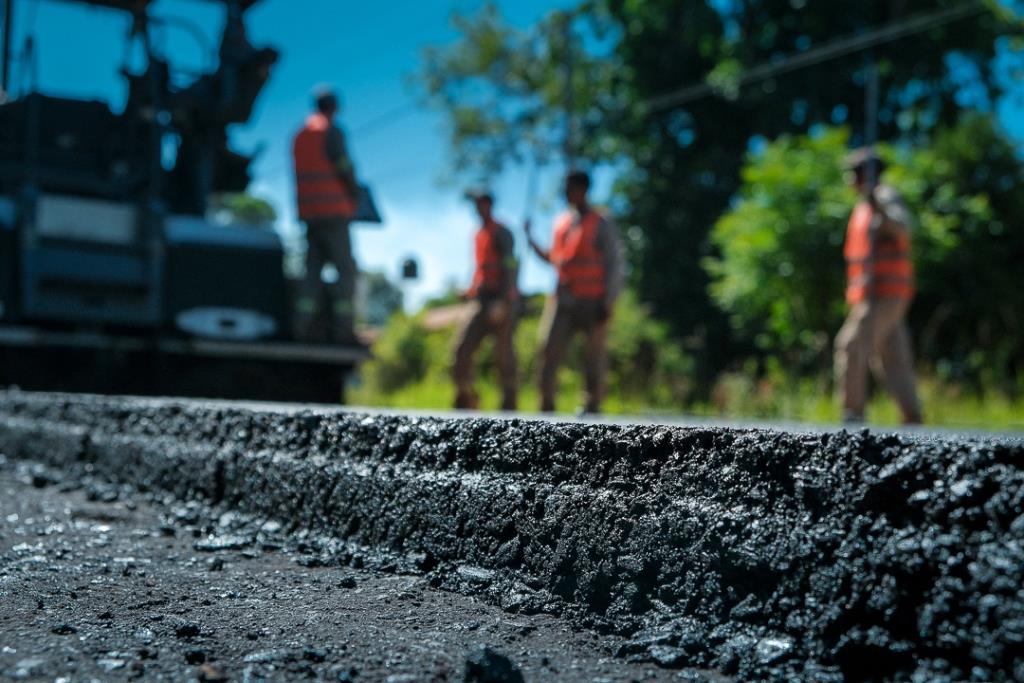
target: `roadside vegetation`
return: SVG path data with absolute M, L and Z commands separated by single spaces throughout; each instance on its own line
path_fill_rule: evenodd
M 595 198 L 611 205 L 622 227 L 632 293 L 618 307 L 610 339 L 611 372 L 607 412 L 658 412 L 830 422 L 840 415 L 832 396 L 832 343 L 844 317 L 842 248 L 846 222 L 856 197 L 843 181 L 842 158 L 867 138 L 866 71 L 870 57 L 879 75 L 877 134 L 890 169 L 884 178 L 902 192 L 916 220 L 914 251 L 918 292 L 910 314 L 926 419 L 934 424 L 1024 428 L 1024 293 L 1020 276 L 1024 244 L 1024 165 L 1021 144 L 1002 127 L 1006 111 L 1020 110 L 1020 58 L 1024 51 L 1022 10 L 1010 3 L 984 3 L 969 19 L 941 22 L 893 41 L 762 78 L 766 66 L 866 31 L 902 25 L 912 16 L 934 16 L 937 4 L 923 0 L 875 4 L 841 0 L 829 3 L 719 2 L 584 0 L 524 28 L 508 24 L 493 4 L 452 18 L 458 40 L 426 49 L 417 82 L 449 124 L 452 178 L 491 179 L 524 159 L 553 164 L 564 152 L 578 164 L 615 172 L 611 196 Z M 439 408 L 451 405 L 452 388 L 447 372 L 454 330 L 423 325 L 429 313 L 390 319 L 351 398 L 363 404 Z M 534 408 L 539 300 L 531 300 L 517 337 L 523 380 L 522 407 Z M 579 376 L 571 362 L 563 371 L 559 410 L 576 408 Z M 497 405 L 489 353 L 479 355 L 483 404 Z M 868 409 L 871 423 L 896 423 L 896 407 L 878 395 Z
M 718 376 L 709 389 L 702 389 L 695 380 L 694 356 L 685 349 L 685 342 L 669 337 L 667 325 L 654 319 L 645 307 L 636 305 L 635 295 L 628 292 L 618 306 L 610 334 L 609 395 L 603 407 L 608 414 L 645 415 L 678 415 L 682 413 L 711 418 L 787 420 L 816 423 L 835 423 L 840 411 L 832 396 L 832 380 L 828 373 L 796 375 L 776 359 L 752 357 Z M 455 341 L 455 326 L 428 329 L 424 321 L 432 307 L 413 315 L 397 312 L 382 329 L 373 349 L 374 356 L 349 389 L 349 403 L 362 406 L 445 410 L 451 408 L 455 393 L 450 377 L 451 352 Z M 920 388 L 928 422 L 949 427 L 1024 428 L 1024 385 L 1015 392 L 952 381 L 926 369 Z M 529 297 L 515 338 L 521 377 L 520 410 L 535 411 L 540 402 L 536 388 L 538 327 L 543 296 Z M 581 351 L 577 343 L 561 373 L 556 410 L 570 414 L 579 408 Z M 486 342 L 477 357 L 479 391 L 483 410 L 495 410 L 501 398 L 490 343 Z M 884 394 L 877 394 L 867 409 L 872 424 L 895 425 L 900 420 L 895 406 Z

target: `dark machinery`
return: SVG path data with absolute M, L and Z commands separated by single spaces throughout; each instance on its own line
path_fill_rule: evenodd
M 153 47 L 151 0 L 70 0 L 129 13 L 132 19 L 128 40 L 139 44 L 146 63 L 138 72 L 122 71 L 129 88 L 124 110 L 115 114 L 106 103 L 48 96 L 31 89 L 9 100 L 15 0 L 0 0 L 4 10 L 2 63 L 0 67 L 0 383 L 34 388 L 298 400 L 339 400 L 344 375 L 367 355 L 362 347 L 306 346 L 289 340 L 291 297 L 283 271 L 283 245 L 273 231 L 216 224 L 206 219 L 208 199 L 214 194 L 242 192 L 248 187 L 250 158 L 229 148 L 227 126 L 249 120 L 255 102 L 279 55 L 274 49 L 250 44 L 243 17 L 256 0 L 204 0 L 222 5 L 226 13 L 216 69 L 176 86 L 170 62 Z M 364 188 L 362 219 L 380 221 Z M 20 51 L 23 63 L 35 59 L 31 36 Z

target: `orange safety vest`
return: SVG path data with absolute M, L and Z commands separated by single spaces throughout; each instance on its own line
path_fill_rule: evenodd
M 559 287 L 567 289 L 576 299 L 593 300 L 600 300 L 605 298 L 607 290 L 605 262 L 605 255 L 597 246 L 598 229 L 603 218 L 602 214 L 592 208 L 578 220 L 574 211 L 567 211 L 556 219 L 553 242 L 550 254 L 552 263 L 557 269 Z
M 326 155 L 326 137 L 331 125 L 330 119 L 322 113 L 314 113 L 307 120 L 304 127 L 295 137 L 293 146 L 298 212 L 300 220 L 312 220 L 330 218 L 353 218 L 357 209 L 353 189 L 339 177 L 336 167 Z
M 849 221 L 844 248 L 844 255 L 847 266 L 847 279 L 846 300 L 851 306 L 869 299 L 911 299 L 913 295 L 913 267 L 910 254 L 910 236 L 906 233 L 893 237 L 877 237 L 872 250 L 870 230 L 874 210 L 869 202 L 864 201 L 857 204 L 852 213 Z
M 471 286 L 468 293 L 471 297 L 483 294 L 499 294 L 505 284 L 502 278 L 503 273 L 502 256 L 498 248 L 498 232 L 501 227 L 497 222 L 492 221 L 481 226 L 475 236 L 475 270 Z

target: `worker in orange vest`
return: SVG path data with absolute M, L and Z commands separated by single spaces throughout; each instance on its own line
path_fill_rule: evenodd
M 513 234 L 493 217 L 494 196 L 490 190 L 473 190 L 465 194 L 473 202 L 481 224 L 475 235 L 475 269 L 472 283 L 465 296 L 472 302 L 458 333 L 454 356 L 453 377 L 456 387 L 455 409 L 477 409 L 480 401 L 473 385 L 473 354 L 487 335 L 494 335 L 496 361 L 502 393 L 501 409 L 515 411 L 517 402 L 517 369 L 513 341 L 519 296 L 516 281 L 518 268 L 515 256 Z
M 622 288 L 622 269 L 621 244 L 617 227 L 605 210 L 590 206 L 587 197 L 591 179 L 586 172 L 576 170 L 568 174 L 565 183 L 565 195 L 569 208 L 555 219 L 552 246 L 546 251 L 534 241 L 527 221 L 526 230 L 530 246 L 539 257 L 554 266 L 557 272 L 557 288 L 547 301 L 541 323 L 542 347 L 540 374 L 541 411 L 553 411 L 555 406 L 557 371 L 576 332 L 584 333 L 584 377 L 585 389 L 583 411 L 598 414 L 605 390 L 607 329 L 615 302 Z
M 331 336 L 334 341 L 347 344 L 355 343 L 353 303 L 357 271 L 351 248 L 350 223 L 357 211 L 358 187 L 352 162 L 347 152 L 344 134 L 334 121 L 340 107 L 336 93 L 319 88 L 314 95 L 315 109 L 293 140 L 298 216 L 306 225 L 306 272 L 297 300 L 295 320 L 295 335 L 299 340 L 318 341 L 324 336 L 313 329 L 324 299 L 330 306 Z M 323 281 L 322 271 L 327 264 L 332 264 L 337 271 L 337 279 L 327 284 Z
M 861 422 L 868 395 L 867 384 L 869 367 L 897 401 L 905 424 L 921 423 L 922 415 L 917 393 L 909 331 L 905 318 L 914 293 L 913 268 L 911 257 L 911 217 L 899 194 L 890 186 L 875 182 L 884 169 L 884 163 L 871 148 L 862 148 L 852 153 L 847 161 L 850 182 L 861 196 L 849 219 L 844 250 L 847 272 L 846 300 L 850 307 L 848 316 L 835 341 L 835 370 L 842 406 L 844 422 Z

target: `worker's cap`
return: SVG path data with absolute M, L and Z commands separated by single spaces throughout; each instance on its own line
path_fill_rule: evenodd
M 590 188 L 591 180 L 589 173 L 585 170 L 576 168 L 577 169 L 570 169 L 566 175 L 566 186 L 579 186 L 585 188 Z
M 862 147 L 855 150 L 848 155 L 844 162 L 844 168 L 851 171 L 856 171 L 864 169 L 870 164 L 875 166 L 880 170 L 886 165 L 873 147 Z
M 323 111 L 326 109 L 339 109 L 341 104 L 340 97 L 334 88 L 328 84 L 319 84 L 313 88 L 311 95 L 313 102 L 318 110 Z
M 476 201 L 484 199 L 494 202 L 494 193 L 489 187 L 483 186 L 477 186 L 467 189 L 464 193 L 465 200 Z

